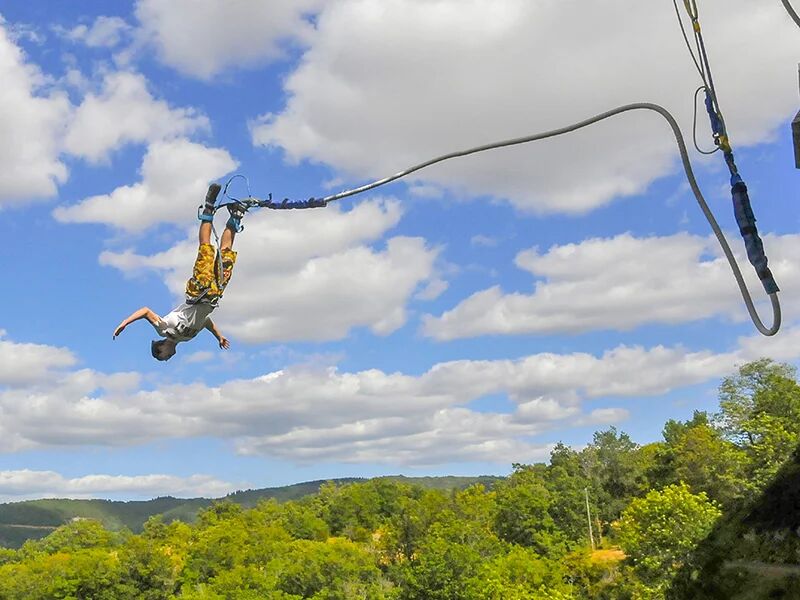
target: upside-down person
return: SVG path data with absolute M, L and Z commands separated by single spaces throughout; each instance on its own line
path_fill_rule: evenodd
M 228 339 L 222 335 L 210 317 L 230 279 L 237 254 L 232 249 L 236 233 L 241 230 L 241 220 L 246 209 L 237 202 L 227 205 L 230 215 L 219 243 L 219 255 L 211 243 L 212 223 L 216 207 L 216 200 L 221 188 L 216 182 L 209 187 L 205 202 L 198 215 L 201 222 L 199 230 L 199 247 L 191 278 L 187 281 L 185 301 L 162 318 L 147 307 L 142 307 L 123 320 L 114 331 L 113 338 L 119 336 L 129 324 L 145 318 L 162 338 L 151 343 L 151 355 L 159 361 L 166 361 L 175 354 L 177 344 L 191 340 L 202 330 L 206 329 L 213 334 L 222 349 L 228 349 L 230 345 Z

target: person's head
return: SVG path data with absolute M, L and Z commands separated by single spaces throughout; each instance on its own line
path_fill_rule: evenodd
M 175 341 L 168 339 L 162 339 L 160 340 L 156 340 L 151 343 L 151 353 L 154 358 L 160 361 L 165 361 L 170 359 L 176 352 L 176 347 L 177 343 Z

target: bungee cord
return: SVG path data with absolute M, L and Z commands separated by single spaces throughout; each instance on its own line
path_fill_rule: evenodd
M 800 28 L 800 17 L 791 4 L 788 0 L 781 0 L 783 5 L 790 16 L 796 25 Z
M 748 258 L 753 265 L 770 300 L 772 313 L 772 323 L 767 327 L 760 317 L 730 245 L 702 194 L 693 170 L 684 137 L 676 120 L 666 108 L 655 103 L 641 102 L 620 106 L 570 125 L 548 131 L 486 144 L 437 156 L 391 175 L 357 187 L 319 198 L 312 197 L 304 201 L 273 201 L 271 193 L 267 199 L 254 198 L 250 193 L 249 183 L 243 175 L 235 175 L 224 185 L 225 203 L 236 202 L 246 210 L 257 207 L 284 209 L 324 207 L 329 203 L 373 190 L 441 162 L 478 153 L 542 140 L 570 133 L 623 113 L 640 110 L 656 112 L 666 120 L 675 138 L 685 175 L 697 202 L 712 230 L 730 267 L 751 320 L 760 334 L 771 337 L 779 331 L 782 318 L 778 295 L 779 289 L 767 265 L 767 259 L 756 226 L 746 187 L 738 172 L 714 85 L 713 78 L 700 26 L 696 0 L 682 0 L 692 23 L 695 46 L 694 51 L 681 18 L 677 0 L 673 0 L 681 31 L 693 62 L 703 83 L 695 92 L 695 113 L 693 121 L 693 138 L 695 147 L 701 154 L 712 154 L 722 149 L 731 175 L 732 197 L 736 220 L 745 243 Z M 701 90 L 706 94 L 705 104 L 711 123 L 715 148 L 712 152 L 699 149 L 696 136 L 697 114 L 697 96 Z M 240 177 L 247 182 L 248 198 L 235 198 L 228 195 L 230 182 Z M 787 1 L 782 1 L 800 27 L 800 20 Z
M 781 310 L 776 292 L 770 293 L 773 315 L 772 325 L 767 327 L 760 318 L 735 257 L 726 238 L 707 203 L 698 185 L 690 160 L 684 137 L 676 120 L 668 110 L 658 104 L 650 103 L 634 103 L 615 108 L 570 125 L 556 129 L 527 136 L 500 141 L 442 155 L 413 166 L 389 176 L 358 187 L 346 190 L 317 199 L 313 197 L 307 201 L 292 201 L 274 202 L 270 199 L 262 200 L 251 197 L 244 199 L 234 199 L 226 195 L 229 200 L 242 203 L 246 208 L 263 207 L 276 209 L 287 208 L 307 208 L 320 206 L 378 188 L 435 164 L 452 159 L 495 149 L 529 143 L 570 133 L 623 113 L 639 110 L 646 110 L 658 113 L 667 121 L 675 137 L 685 174 L 691 189 L 722 250 L 731 269 L 749 315 L 757 330 L 765 336 L 772 336 L 779 330 L 781 322 Z
M 666 120 L 673 132 L 680 154 L 685 174 L 698 204 L 720 245 L 733 273 L 749 315 L 757 330 L 765 336 L 772 336 L 779 330 L 781 322 L 781 310 L 776 291 L 769 294 L 772 307 L 773 317 L 772 326 L 765 326 L 757 311 L 738 264 L 725 236 L 708 205 L 698 185 L 689 157 L 685 141 L 677 121 L 669 111 L 660 105 L 652 103 L 634 103 L 615 108 L 571 125 L 545 132 L 483 145 L 460 151 L 449 153 L 429 160 L 399 172 L 393 175 L 356 188 L 340 192 L 320 199 L 325 204 L 374 189 L 432 165 L 448 160 L 490 150 L 537 141 L 570 133 L 620 114 L 637 110 L 647 110 L 656 112 Z

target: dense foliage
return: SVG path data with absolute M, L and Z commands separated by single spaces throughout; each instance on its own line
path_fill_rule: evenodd
M 315 495 L 282 503 L 270 498 L 249 509 L 231 502 L 220 502 L 201 512 L 195 524 L 152 517 L 138 535 L 127 530 L 111 531 L 94 519 L 73 520 L 42 539 L 28 541 L 18 550 L 0 550 L 0 599 L 255 599 L 530 600 L 609 599 L 654 600 L 665 597 L 675 574 L 691 565 L 693 548 L 710 533 L 720 515 L 756 498 L 800 441 L 800 390 L 791 367 L 762 360 L 744 366 L 720 386 L 720 414 L 696 413 L 690 421 L 666 423 L 662 442 L 640 446 L 614 428 L 596 433 L 591 443 L 579 451 L 558 443 L 548 464 L 515 465 L 512 475 L 488 488 L 480 484 L 456 491 L 429 489 L 396 480 L 380 479 L 344 485 L 324 484 Z M 589 505 L 597 550 L 590 549 L 586 500 Z
M 121 501 L 77 499 L 44 499 L 0 504 L 0 546 L 19 548 L 26 540 L 44 537 L 59 526 L 77 517 L 95 519 L 110 529 L 115 531 L 125 528 L 137 533 L 141 532 L 145 523 L 151 516 L 160 515 L 166 524 L 176 519 L 193 524 L 201 511 L 212 505 L 216 500 L 204 498 L 182 499 L 170 497 L 161 497 L 144 501 Z M 324 481 L 312 481 L 281 487 L 244 490 L 230 494 L 222 499 L 249 508 L 255 507 L 260 501 L 273 498 L 281 502 L 299 499 L 318 492 Z M 501 478 L 496 476 L 457 477 L 453 476 L 425 477 L 392 476 L 388 479 L 432 489 L 448 490 L 457 488 L 461 489 L 477 483 L 490 486 Z M 362 478 L 342 478 L 334 481 L 339 485 L 367 481 Z

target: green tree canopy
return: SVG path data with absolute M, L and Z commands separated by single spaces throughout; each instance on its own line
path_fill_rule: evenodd
M 710 501 L 705 493 L 693 494 L 685 483 L 649 492 L 645 497 L 634 499 L 624 511 L 614 528 L 619 542 L 638 575 L 647 583 L 666 585 L 681 566 L 697 543 L 710 532 L 715 522 L 722 513 L 715 503 Z

